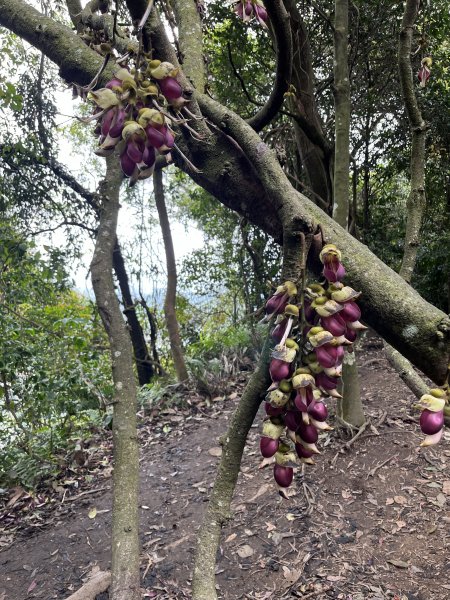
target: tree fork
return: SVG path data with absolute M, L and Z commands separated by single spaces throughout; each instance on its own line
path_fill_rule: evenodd
M 139 544 L 138 533 L 138 475 L 139 471 L 137 431 L 136 426 L 136 385 L 133 367 L 131 342 L 115 291 L 112 273 L 113 257 L 119 208 L 119 194 L 122 175 L 115 156 L 111 156 L 107 159 L 107 171 L 99 189 L 102 199 L 99 225 L 91 268 L 92 283 L 100 315 L 109 339 L 114 387 L 113 441 L 114 451 L 112 534 L 112 582 L 110 592 L 110 600 L 140 600 Z

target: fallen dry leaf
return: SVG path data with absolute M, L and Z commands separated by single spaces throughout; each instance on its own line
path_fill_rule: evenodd
M 97 513 L 97 509 L 94 507 L 92 508 L 91 508 L 88 514 L 88 516 L 90 519 L 94 519 L 96 517 Z
M 449 495 L 450 495 L 450 480 L 444 480 L 442 484 L 442 490 L 444 494 Z
M 240 558 L 247 558 L 253 555 L 254 554 L 254 550 L 253 549 L 250 545 L 246 544 L 238 548 L 237 553 L 238 554 Z
M 409 563 L 406 562 L 401 560 L 392 559 L 388 559 L 387 562 L 398 568 L 407 568 L 409 567 Z
M 220 457 L 222 454 L 222 448 L 220 447 L 213 447 L 208 450 L 208 453 L 212 456 L 216 457 Z
M 407 504 L 407 500 L 404 496 L 398 495 L 399 496 L 394 496 L 394 502 L 397 504 L 401 505 L 405 505 Z
M 228 543 L 236 539 L 237 535 L 236 533 L 232 533 L 226 538 L 224 543 Z
M 298 569 L 290 569 L 286 566 L 283 566 L 283 573 L 284 577 L 290 585 L 292 585 L 296 583 L 300 577 L 302 573 L 302 570 Z

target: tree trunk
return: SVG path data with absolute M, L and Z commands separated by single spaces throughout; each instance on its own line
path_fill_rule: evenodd
M 239 403 L 233 415 L 224 439 L 221 459 L 213 489 L 198 537 L 192 584 L 193 600 L 216 600 L 215 575 L 217 550 L 219 545 L 222 528 L 231 517 L 230 506 L 239 473 L 243 451 L 249 430 L 254 420 L 261 401 L 271 381 L 268 368 L 273 344 L 268 336 L 257 367 L 250 379 Z
M 122 176 L 116 156 L 107 157 L 107 171 L 99 189 L 102 199 L 99 225 L 91 268 L 92 283 L 100 315 L 109 339 L 114 387 L 113 442 L 114 441 L 113 507 L 112 524 L 112 581 L 110 593 L 111 600 L 140 600 L 139 546 L 138 533 L 138 446 L 136 424 L 136 385 L 133 367 L 131 342 L 115 291 L 112 273 L 113 254 L 116 238 L 116 231 L 119 208 L 119 193 Z
M 137 315 L 131 294 L 128 277 L 121 249 L 117 239 L 113 253 L 113 267 L 119 284 L 124 305 L 124 313 L 128 323 L 130 336 L 133 348 L 138 377 L 139 385 L 144 385 L 149 383 L 154 375 L 154 369 L 149 359 L 149 354 L 143 331 Z
M 162 170 L 157 169 L 154 174 L 153 179 L 155 200 L 159 218 L 160 225 L 162 233 L 166 259 L 167 273 L 167 287 L 164 305 L 165 318 L 169 336 L 171 351 L 177 378 L 179 382 L 188 380 L 188 374 L 184 358 L 179 328 L 176 313 L 176 303 L 177 273 L 175 257 L 171 232 L 164 195 L 163 178 Z
M 414 83 L 411 62 L 411 53 L 414 24 L 418 15 L 419 3 L 415 0 L 407 0 L 403 17 L 398 50 L 398 62 L 401 87 L 404 102 L 410 125 L 412 140 L 410 165 L 411 173 L 410 192 L 407 204 L 407 218 L 403 259 L 399 274 L 410 284 L 416 261 L 420 237 L 420 232 L 425 205 L 425 157 L 426 125 L 422 117 L 418 104 L 414 88 Z
M 350 121 L 351 109 L 350 86 L 348 64 L 348 0 L 335 0 L 334 54 L 334 84 L 333 88 L 335 107 L 335 133 L 333 217 L 344 229 L 348 229 L 349 204 L 350 134 Z M 360 392 L 359 378 L 354 348 L 351 352 L 346 352 L 343 363 L 342 382 L 342 393 L 343 397 L 338 403 L 338 415 L 346 422 L 355 427 L 360 427 L 365 421 Z

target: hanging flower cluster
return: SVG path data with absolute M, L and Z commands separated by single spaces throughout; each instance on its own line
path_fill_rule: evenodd
M 183 91 L 176 77 L 179 71 L 171 63 L 152 60 L 144 55 L 138 69 L 130 70 L 124 67 L 120 68 L 104 88 L 89 93 L 88 98 L 95 103 L 94 113 L 90 119 L 99 121 L 94 133 L 99 134 L 99 146 L 95 153 L 100 156 L 107 156 L 118 150 L 122 169 L 125 176 L 130 178 L 131 185 L 140 179 L 145 179 L 151 176 L 153 172 L 157 153 L 168 154 L 174 145 L 174 133 L 171 128 L 171 118 L 164 109 L 164 104 L 178 111 L 187 101 L 183 96 Z
M 266 23 L 268 19 L 268 15 L 263 3 L 261 0 L 240 0 L 234 4 L 234 12 L 246 23 L 250 22 L 254 17 L 262 27 L 267 27 Z
M 430 68 L 432 64 L 432 57 L 424 57 L 421 62 L 421 66 L 417 74 L 419 82 L 419 87 L 425 88 L 427 82 L 430 77 L 431 72 Z
M 357 331 L 365 329 L 359 320 L 361 313 L 356 301 L 360 293 L 340 283 L 346 272 L 341 262 L 341 253 L 333 244 L 327 244 L 319 255 L 323 265 L 324 282 L 310 284 L 300 295 L 302 301 L 298 303 L 298 290 L 294 283 L 287 281 L 276 289 L 275 293 L 266 303 L 266 319 L 276 317 L 275 326 L 271 335 L 277 343 L 273 352 L 269 368 L 272 384 L 269 388 L 265 404 L 266 416 L 260 442 L 261 453 L 264 458 L 274 460 L 274 477 L 281 494 L 292 483 L 295 466 L 300 462 L 311 464 L 313 455 L 320 452 L 316 445 L 320 431 L 331 429 L 326 422 L 328 411 L 325 402 L 327 397 L 341 397 L 337 390 L 341 372 L 345 346 L 350 347 L 356 339 Z
M 450 398 L 448 394 L 445 390 L 438 388 L 430 390 L 428 394 L 424 394 L 420 399 L 417 407 L 422 409 L 420 420 L 420 426 L 421 430 L 426 436 L 420 445 L 423 447 L 431 446 L 437 444 L 442 438 L 444 427 L 444 406 L 449 403 Z

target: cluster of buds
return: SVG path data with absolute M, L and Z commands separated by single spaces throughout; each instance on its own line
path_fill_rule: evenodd
M 430 68 L 432 64 L 432 57 L 424 57 L 421 62 L 421 66 L 417 74 L 419 82 L 419 87 L 425 88 L 427 82 L 430 77 L 431 72 Z
M 341 281 L 345 274 L 339 250 L 330 244 L 324 247 L 320 255 L 324 267 L 323 272 L 326 282 L 309 284 L 301 295 L 303 302 L 297 304 L 298 292 L 294 283 L 287 281 L 276 289 L 275 294 L 266 302 L 266 318 L 277 317 L 271 336 L 277 344 L 273 352 L 269 368 L 272 383 L 269 388 L 265 403 L 266 417 L 260 442 L 260 449 L 265 461 L 274 461 L 274 477 L 282 496 L 292 482 L 295 466 L 299 463 L 313 464 L 312 456 L 319 453 L 316 443 L 319 438 L 319 432 L 332 429 L 326 422 L 328 411 L 325 401 L 327 397 L 340 397 L 337 388 L 341 372 L 345 346 L 350 349 L 358 330 L 366 329 L 359 320 L 361 313 L 356 301 L 360 294 L 348 286 L 344 286 Z
M 449 394 L 443 389 L 440 388 L 430 389 L 429 393 L 423 395 L 416 406 L 422 410 L 420 418 L 420 426 L 421 430 L 426 436 L 420 445 L 426 447 L 437 444 L 442 438 L 444 426 L 444 409 L 449 402 Z
M 99 146 L 95 153 L 100 156 L 107 156 L 118 150 L 124 175 L 130 178 L 130 184 L 152 176 L 157 153 L 168 154 L 174 145 L 174 133 L 171 128 L 171 119 L 161 105 L 165 104 L 177 111 L 188 101 L 183 97 L 183 91 L 176 78 L 178 71 L 171 63 L 152 60 L 144 55 L 139 68 L 130 71 L 124 67 L 120 68 L 104 88 L 89 93 L 88 98 L 95 103 L 95 111 L 90 120 L 97 120 L 98 124 L 95 131 L 99 136 Z
M 234 4 L 234 12 L 246 23 L 250 22 L 254 17 L 262 27 L 267 27 L 266 22 L 267 24 L 268 15 L 263 3 L 261 0 L 240 0 Z

